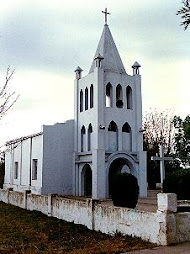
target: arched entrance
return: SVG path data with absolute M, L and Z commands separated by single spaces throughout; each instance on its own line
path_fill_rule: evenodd
M 125 157 L 119 157 L 111 160 L 111 161 L 108 166 L 108 193 L 110 197 L 112 191 L 114 178 L 117 173 L 124 173 L 124 172 L 133 174 L 134 175 L 137 177 L 136 167 L 134 165 L 131 158 L 130 160 L 126 158 L 127 156 Z
M 92 194 L 92 172 L 91 168 L 89 164 L 85 164 L 82 170 L 82 195 L 87 196 L 91 196 Z

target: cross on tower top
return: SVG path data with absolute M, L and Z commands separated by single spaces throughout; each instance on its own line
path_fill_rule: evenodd
M 107 15 L 110 15 L 112 13 L 107 12 L 107 8 L 104 9 L 106 10 L 101 12 L 104 13 L 105 17 L 105 24 L 107 24 Z

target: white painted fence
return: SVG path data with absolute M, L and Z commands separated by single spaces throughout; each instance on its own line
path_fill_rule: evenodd
M 54 195 L 43 196 L 31 194 L 27 191 L 23 192 L 15 192 L 11 190 L 4 190 L 0 189 L 0 201 L 18 206 L 26 209 L 39 211 L 49 216 L 57 217 L 57 218 L 77 224 L 81 224 L 86 226 L 91 229 L 105 233 L 110 234 L 120 233 L 124 235 L 129 235 L 141 237 L 143 239 L 161 245 L 166 245 L 179 242 L 190 241 L 190 212 L 182 213 L 177 213 L 177 200 L 175 194 L 158 194 L 158 208 L 157 212 L 145 212 L 132 209 L 110 206 L 99 204 L 97 200 L 87 199 L 71 199 Z

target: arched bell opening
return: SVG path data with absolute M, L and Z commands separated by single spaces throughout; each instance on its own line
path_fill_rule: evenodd
M 130 86 L 127 86 L 126 91 L 127 105 L 127 109 L 132 109 L 133 108 L 132 101 L 132 90 Z
M 123 96 L 122 87 L 119 83 L 116 88 L 116 107 L 121 108 L 123 107 Z
M 106 98 L 105 99 L 106 103 L 106 107 L 112 107 L 113 105 L 113 92 L 111 83 L 108 83 L 106 86 Z

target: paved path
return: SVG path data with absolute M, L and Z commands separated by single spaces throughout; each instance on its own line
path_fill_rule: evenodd
M 137 205 L 137 209 L 140 211 L 152 212 L 156 212 L 157 210 L 157 194 L 161 191 L 157 190 L 148 190 L 148 191 L 147 195 L 148 194 L 147 198 L 140 198 L 138 201 Z
M 185 242 L 187 243 L 183 243 L 172 246 L 166 246 L 156 247 L 152 249 L 148 249 L 142 250 L 134 251 L 123 253 L 124 254 L 156 254 L 190 254 L 190 242 Z
M 159 193 L 159 190 L 149 190 L 148 193 L 148 197 L 146 198 L 140 198 L 138 201 L 137 205 L 137 209 L 140 211 L 152 212 L 156 212 L 157 210 L 157 193 Z M 107 199 L 109 200 L 103 200 L 101 203 L 105 205 L 112 206 L 113 206 L 113 203 L 111 199 Z

